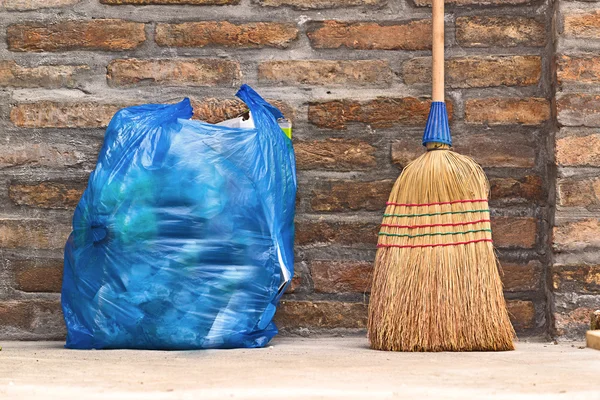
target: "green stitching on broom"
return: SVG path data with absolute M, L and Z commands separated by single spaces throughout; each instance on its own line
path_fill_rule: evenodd
M 455 235 L 472 233 L 483 232 L 492 232 L 492 229 L 481 229 L 477 230 L 470 230 L 462 232 L 452 232 L 432 233 L 428 233 L 412 235 L 408 234 L 395 234 L 384 232 L 379 232 L 378 235 L 386 236 L 401 237 L 413 238 L 427 236 L 450 235 Z
M 456 214 L 476 213 L 483 212 L 489 212 L 489 209 L 484 209 L 480 210 L 474 210 L 456 211 L 440 212 L 436 213 L 416 214 L 384 214 L 384 217 L 410 217 L 433 216 L 439 215 Z

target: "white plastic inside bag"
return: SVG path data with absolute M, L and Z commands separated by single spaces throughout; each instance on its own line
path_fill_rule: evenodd
M 244 120 L 243 116 L 227 120 L 221 122 L 216 124 L 218 126 L 223 126 L 233 128 L 238 128 L 251 129 L 255 128 L 254 120 L 253 120 L 251 112 L 249 112 L 249 119 Z

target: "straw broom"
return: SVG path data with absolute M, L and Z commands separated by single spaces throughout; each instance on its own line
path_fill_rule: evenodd
M 481 167 L 472 159 L 452 151 L 448 119 L 444 99 L 444 0 L 433 0 L 433 66 L 432 103 L 423 141 L 428 151 L 406 166 L 394 186 L 388 202 L 379 236 L 369 310 L 368 332 L 371 348 L 392 351 L 438 351 L 513 350 L 514 332 L 507 312 L 499 270 L 499 264 L 493 248 L 488 204 L 489 184 Z

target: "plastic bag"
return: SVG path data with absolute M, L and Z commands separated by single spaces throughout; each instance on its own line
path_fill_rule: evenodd
M 251 347 L 263 347 L 278 332 L 272 320 L 278 302 L 293 274 L 294 215 L 296 187 L 295 162 L 292 144 L 276 123 L 283 114 L 244 84 L 237 94 L 251 110 L 255 129 L 237 129 L 190 120 L 193 111 L 188 99 L 173 105 L 152 104 L 127 108 L 117 112 L 108 126 L 103 147 L 86 189 L 74 213 L 73 228 L 65 249 L 62 303 L 67 329 L 66 348 L 98 348 L 183 349 Z

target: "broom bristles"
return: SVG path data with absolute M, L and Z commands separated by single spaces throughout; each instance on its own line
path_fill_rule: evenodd
M 506 307 L 499 271 L 499 265 L 491 240 L 490 218 L 488 203 L 489 184 L 481 167 L 470 158 L 448 150 L 438 150 L 427 152 L 408 165 L 396 182 L 389 199 L 379 237 L 369 309 L 368 334 L 373 349 L 400 351 L 442 351 L 513 350 L 514 333 Z

